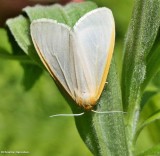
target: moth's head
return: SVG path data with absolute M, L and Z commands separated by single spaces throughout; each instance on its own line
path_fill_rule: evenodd
M 78 98 L 77 97 L 76 102 L 80 107 L 84 108 L 84 110 L 92 110 L 92 108 L 96 105 L 97 99 L 95 97 L 91 97 L 87 99 Z
M 92 110 L 92 109 L 94 105 L 91 105 L 85 104 L 80 106 L 82 107 L 86 110 Z

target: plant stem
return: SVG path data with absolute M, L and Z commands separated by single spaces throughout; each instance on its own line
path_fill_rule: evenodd
M 116 69 L 114 61 L 114 59 L 112 59 L 112 63 L 110 67 L 110 71 L 108 77 L 108 83 L 107 83 L 99 101 L 96 108 L 93 109 L 100 112 L 104 111 L 107 113 L 102 114 L 91 112 L 85 112 L 84 116 L 79 117 L 75 117 L 75 120 L 77 128 L 83 140 L 89 148 L 94 155 L 99 156 L 112 156 L 110 155 L 117 156 L 128 156 L 128 152 L 126 140 L 125 128 L 124 121 L 124 117 L 125 113 L 123 112 L 122 107 L 121 94 L 119 81 L 117 76 Z M 79 113 L 83 111 L 84 110 L 77 110 L 77 106 L 70 104 L 71 107 L 73 111 L 73 113 Z M 116 111 L 122 111 L 120 112 L 114 112 Z
M 154 0 L 135 0 L 135 4 L 132 17 L 128 31 L 125 44 L 125 49 L 124 47 L 125 54 L 123 63 L 122 84 L 123 102 L 124 106 L 127 111 L 128 112 L 126 117 L 127 131 L 127 137 L 129 153 L 130 156 L 133 155 L 134 151 L 134 143 L 133 145 L 135 134 L 136 134 L 137 124 L 139 118 L 140 108 L 140 102 L 142 94 L 143 94 L 142 89 L 142 85 L 145 79 L 146 75 L 146 58 L 150 51 L 155 41 L 158 32 L 159 26 L 159 19 L 160 1 Z

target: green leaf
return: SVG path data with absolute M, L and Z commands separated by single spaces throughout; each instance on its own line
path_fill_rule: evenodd
M 41 75 L 43 71 L 43 70 L 36 65 L 30 64 L 22 63 L 22 66 L 24 70 L 24 74 L 22 83 L 24 87 L 24 88 L 26 91 L 30 90 Z
M 29 18 L 31 22 L 34 20 L 41 18 L 47 18 L 51 19 L 56 20 L 60 23 L 63 23 L 68 25 L 72 27 L 73 27 L 77 20 L 86 13 L 98 7 L 97 6 L 95 3 L 89 2 L 84 2 L 82 3 L 70 3 L 64 7 L 60 6 L 62 5 L 55 4 L 57 5 L 44 6 L 38 5 L 34 7 L 27 7 L 23 9 L 25 11 Z
M 64 8 L 64 12 L 68 15 L 69 19 L 70 20 L 66 23 L 70 26 L 73 27 L 79 18 L 81 17 L 88 12 L 92 10 L 97 8 L 97 5 L 95 3 L 91 2 L 87 2 L 83 3 L 78 3 L 80 4 L 76 3 L 71 3 L 65 6 Z
M 56 4 L 56 5 L 45 6 L 39 5 L 34 6 L 36 7 L 31 7 L 29 6 L 23 9 L 24 13 L 25 11 L 26 13 L 29 18 L 30 22 L 32 22 L 34 20 L 42 18 L 47 18 L 56 20 L 61 23 L 64 23 L 63 8 L 61 5 Z
M 137 156 L 156 156 L 160 155 L 160 144 L 157 145 L 141 153 L 136 155 Z
M 157 144 L 159 144 L 159 138 L 160 120 L 155 120 L 154 122 L 150 124 L 143 128 L 143 129 L 140 134 L 141 135 L 135 136 L 139 138 L 137 140 L 135 137 L 134 142 L 135 145 L 136 143 L 136 148 L 135 152 L 138 153 L 141 151 L 144 151 L 156 145 Z M 139 122 L 137 127 L 139 128 L 141 124 L 145 121 L 155 113 L 159 111 L 160 109 L 160 100 L 159 102 L 160 97 L 160 93 L 157 92 L 157 94 L 153 95 L 149 100 L 144 106 L 142 111 L 141 112 Z
M 8 35 L 7 30 L 3 28 L 0 28 L 0 58 L 14 60 L 21 60 L 25 62 L 27 61 L 28 63 L 28 57 L 24 56 L 24 55 L 22 56 L 18 55 L 14 56 L 16 55 L 12 55 L 13 51 L 13 49 L 10 43 L 10 41 Z M 13 41 L 13 38 L 12 39 Z
M 29 20 L 24 17 L 24 16 L 21 15 L 17 17 L 16 18 L 7 20 L 7 25 L 11 33 L 10 40 L 11 41 L 14 54 L 12 58 L 19 59 L 20 62 L 22 62 L 22 66 L 24 71 L 23 79 L 23 83 L 25 90 L 29 90 L 33 86 L 37 79 L 41 76 L 42 70 L 38 65 L 39 63 L 43 68 L 43 66 L 34 48 L 30 37 L 29 30 Z M 25 55 L 24 53 L 25 51 Z M 17 56 L 18 54 L 18 58 Z M 25 63 L 27 64 L 24 64 Z
M 153 78 L 152 83 L 158 90 L 159 92 L 160 90 L 160 71 L 158 72 L 157 73 Z
M 34 48 L 33 44 L 31 40 L 29 29 L 30 24 L 28 19 L 27 19 L 23 16 L 21 15 L 17 17 L 12 19 L 6 20 L 8 21 L 6 23 L 8 27 L 16 42 L 26 55 L 29 55 L 31 59 L 35 60 L 35 62 L 39 62 L 37 63 L 41 64 L 41 62 L 37 54 L 37 53 Z M 16 49 L 18 48 L 13 48 Z
M 154 51 L 151 52 L 150 55 L 147 56 L 147 64 L 146 75 L 145 80 L 143 84 L 143 89 L 146 88 L 146 87 L 149 83 L 156 75 L 160 70 L 160 59 L 158 61 L 158 58 L 160 58 L 160 46 L 160 42 L 159 42 L 154 50 Z M 159 40 L 159 37 L 158 38 Z
M 158 111 L 153 114 L 141 124 L 140 125 L 137 129 L 136 134 L 134 139 L 134 143 L 135 143 L 140 133 L 143 129 L 144 128 L 150 124 L 154 122 L 155 122 L 155 121 L 160 119 L 160 110 Z
M 141 105 L 140 103 L 141 107 L 141 111 L 145 105 L 146 103 L 147 105 L 147 103 L 152 97 L 158 93 L 157 91 L 148 91 L 144 92 L 144 93 L 141 100 Z

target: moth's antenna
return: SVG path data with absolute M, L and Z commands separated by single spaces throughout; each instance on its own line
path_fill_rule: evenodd
M 75 114 L 57 114 L 49 116 L 50 117 L 62 117 L 63 116 L 68 117 L 72 117 L 73 115 L 73 117 L 77 116 L 81 116 L 86 112 L 81 112 L 83 113 Z M 118 111 L 105 111 L 103 112 L 99 111 L 91 110 L 92 112 L 100 114 L 104 114 L 117 113 L 126 113 L 128 112 Z
M 128 112 L 118 111 L 105 111 L 103 112 L 99 111 L 91 110 L 92 112 L 100 114 L 104 114 L 117 113 L 126 113 Z
M 84 112 L 77 114 L 59 114 L 48 116 L 51 117 L 59 117 L 64 116 L 68 117 L 75 116 L 80 116 L 84 114 Z

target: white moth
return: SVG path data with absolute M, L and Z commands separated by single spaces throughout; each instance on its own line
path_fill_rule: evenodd
M 89 12 L 79 19 L 76 23 L 72 29 L 66 25 L 50 19 L 42 19 L 34 20 L 31 25 L 31 36 L 35 47 L 40 58 L 53 78 L 59 83 L 78 105 L 82 107 L 86 110 L 91 110 L 96 103 L 100 96 L 104 87 L 108 73 L 114 47 L 115 37 L 115 25 L 113 16 L 111 10 L 106 8 L 99 8 Z

